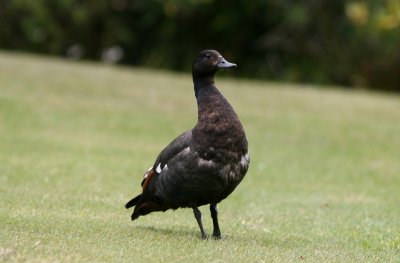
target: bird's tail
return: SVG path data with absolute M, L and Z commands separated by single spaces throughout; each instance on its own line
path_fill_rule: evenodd
M 141 194 L 132 199 L 128 202 L 125 204 L 125 208 L 129 209 L 130 208 L 134 206 L 136 206 L 136 205 L 138 202 L 141 196 Z
M 132 221 L 138 218 L 139 216 L 143 216 L 148 214 L 152 212 L 159 211 L 165 211 L 168 209 L 153 201 L 146 201 L 137 205 L 136 205 L 133 213 L 131 217 Z
M 162 206 L 152 201 L 144 201 L 146 202 L 141 201 L 140 204 L 138 204 L 142 196 L 143 195 L 138 195 L 127 203 L 125 204 L 125 208 L 129 209 L 130 208 L 134 206 L 135 206 L 133 213 L 131 217 L 132 221 L 138 218 L 139 216 L 146 215 L 152 212 L 157 211 L 165 211 Z
M 157 211 L 163 211 L 168 210 L 158 202 L 154 200 L 153 196 L 154 192 L 154 186 L 156 181 L 158 177 L 156 171 L 149 169 L 145 176 L 145 178 L 142 183 L 143 185 L 143 192 L 128 202 L 127 202 L 125 206 L 128 210 L 128 208 L 134 207 L 134 210 L 131 219 L 134 220 L 141 216 L 146 215 L 152 212 Z

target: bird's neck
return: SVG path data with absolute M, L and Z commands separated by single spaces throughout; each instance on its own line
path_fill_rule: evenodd
M 211 86 L 215 87 L 214 76 L 213 74 L 205 76 L 193 74 L 194 89 L 196 98 L 198 98 L 200 91 L 200 90 L 204 90 Z
M 237 159 L 247 152 L 247 142 L 245 138 L 245 134 L 242 126 L 237 116 L 232 107 L 229 103 L 218 90 L 210 81 L 207 85 L 198 85 L 197 87 L 195 81 L 195 89 L 198 108 L 198 121 L 192 132 L 192 143 L 191 148 L 199 153 L 202 158 L 209 159 L 217 158 L 217 153 L 221 153 L 223 156 L 231 152 L 229 158 Z M 219 160 L 223 162 L 227 160 Z
M 215 86 L 213 78 L 205 79 L 203 77 L 202 82 L 195 82 L 195 91 L 198 108 L 198 123 L 206 122 L 212 126 L 220 123 L 231 122 L 239 122 L 238 118 L 232 107 L 229 103 L 219 91 Z

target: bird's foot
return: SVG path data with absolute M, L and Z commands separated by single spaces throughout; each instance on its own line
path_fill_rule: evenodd
M 205 233 L 203 234 L 202 235 L 201 239 L 206 240 L 208 239 L 208 237 Z
M 221 239 L 221 234 L 219 233 L 213 233 L 212 237 L 214 238 L 212 239 L 219 240 Z

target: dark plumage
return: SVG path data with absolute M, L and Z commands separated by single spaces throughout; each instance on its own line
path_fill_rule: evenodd
M 187 207 L 192 208 L 203 238 L 207 237 L 203 228 L 199 206 L 209 204 L 214 228 L 212 237 L 221 238 L 217 215 L 217 203 L 226 198 L 237 186 L 246 174 L 249 163 L 248 146 L 244 130 L 233 108 L 217 89 L 214 82 L 214 75 L 219 68 L 231 68 L 237 65 L 228 62 L 215 50 L 206 50 L 199 53 L 193 63 L 192 70 L 195 94 L 198 106 L 198 122 L 193 129 L 185 132 L 172 141 L 159 155 L 154 164 L 145 174 L 142 182 L 143 192 L 126 204 L 126 209 L 135 206 L 132 216 L 132 220 L 155 211 L 164 211 L 171 209 L 183 208 Z

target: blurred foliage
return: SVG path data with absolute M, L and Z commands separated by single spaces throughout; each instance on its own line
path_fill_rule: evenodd
M 334 0 L 329 1 L 319 0 L 299 1 L 287 0 L 97 0 L 0 0 L 0 48 L 54 54 L 73 58 L 102 59 L 107 61 L 166 68 L 177 70 L 189 70 L 194 54 L 205 48 L 218 49 L 225 57 L 239 64 L 238 76 L 253 77 L 301 82 L 328 83 L 400 91 L 400 0 L 372 0 L 356 1 Z

